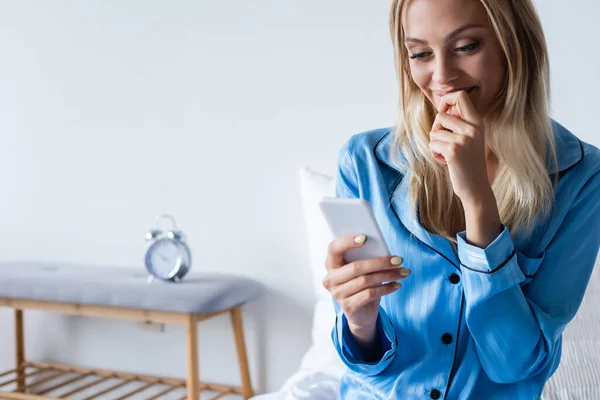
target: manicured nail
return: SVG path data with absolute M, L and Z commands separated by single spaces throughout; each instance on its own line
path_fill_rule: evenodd
M 396 289 L 399 289 L 402 285 L 402 284 L 398 282 L 394 282 L 393 286 L 395 290 Z
M 409 269 L 405 268 L 401 268 L 400 271 L 400 275 L 405 277 L 410 275 L 411 271 Z
M 361 234 L 362 235 L 359 235 L 354 238 L 354 242 L 357 244 L 363 244 L 366 240 L 366 236 Z
M 392 265 L 398 266 L 402 264 L 403 259 L 401 257 L 395 256 L 396 257 L 392 257 L 390 261 Z

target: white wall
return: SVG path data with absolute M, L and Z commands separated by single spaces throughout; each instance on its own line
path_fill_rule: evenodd
M 144 234 L 159 213 L 172 212 L 190 239 L 196 271 L 223 271 L 249 276 L 265 283 L 269 294 L 244 310 L 252 376 L 257 391 L 276 390 L 296 368 L 309 342 L 312 295 L 298 187 L 298 168 L 305 163 L 325 172 L 333 172 L 337 150 L 351 133 L 393 124 L 396 92 L 387 22 L 388 1 L 335 0 L 177 1 L 114 0 L 62 1 L 4 0 L 0 4 L 0 206 L 3 227 L 0 231 L 1 260 L 45 260 L 142 267 Z M 163 375 L 185 376 L 183 328 L 170 326 L 165 333 L 145 333 L 129 322 L 81 319 L 34 312 L 27 314 L 28 357 Z M 600 88 L 595 22 L 600 7 L 593 1 L 537 1 L 550 44 L 554 91 L 554 116 L 585 140 L 600 146 L 598 124 L 593 118 Z M 239 383 L 228 319 L 220 318 L 200 324 L 201 379 Z M 4 309 L 0 313 L 0 368 L 12 367 L 12 314 Z

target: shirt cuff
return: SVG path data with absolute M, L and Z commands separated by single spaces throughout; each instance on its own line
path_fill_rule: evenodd
M 459 232 L 457 236 L 458 256 L 462 265 L 468 269 L 478 272 L 491 273 L 503 267 L 514 255 L 514 244 L 507 226 L 503 226 L 503 230 L 490 245 L 483 249 L 468 243 L 466 239 L 466 231 Z
M 348 326 L 347 320 L 344 314 L 342 314 L 342 323 L 343 325 L 342 330 L 344 351 L 346 352 L 348 356 L 356 360 L 361 360 L 362 363 L 368 363 L 364 361 L 366 359 L 365 354 L 362 354 L 362 350 L 359 344 L 354 339 Z M 392 343 L 387 337 L 385 333 L 381 322 L 381 318 L 378 316 L 376 324 L 377 333 L 381 339 L 380 342 L 380 348 L 378 354 L 384 354 L 391 349 Z
M 466 242 L 466 231 L 458 232 L 457 237 L 459 258 L 461 263 L 462 280 L 468 309 L 472 308 L 499 293 L 519 285 L 526 279 L 519 266 L 512 238 L 507 227 L 503 226 L 503 231 L 485 250 Z
M 365 361 L 360 358 L 360 353 L 359 346 L 354 339 L 350 331 L 345 315 L 341 312 L 336 315 L 336 326 L 332 333 L 334 344 L 341 359 L 348 368 L 356 372 L 372 376 L 381 373 L 391 362 L 396 352 L 397 344 L 397 339 L 395 331 L 387 315 L 380 305 L 377 323 L 377 329 L 381 339 L 382 353 L 383 355 L 380 360 L 372 362 Z

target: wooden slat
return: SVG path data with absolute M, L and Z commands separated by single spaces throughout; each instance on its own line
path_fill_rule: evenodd
M 239 394 L 243 394 L 243 390 L 241 387 L 237 387 L 229 385 L 218 384 L 210 383 L 200 383 L 199 386 L 200 391 L 209 391 L 220 392 L 230 390 L 234 393 Z
M 133 382 L 135 382 L 132 380 L 126 380 L 118 384 L 112 386 L 100 392 L 92 394 L 92 395 L 85 398 L 82 400 L 89 400 L 93 399 L 110 392 L 124 386 Z
M 111 379 L 111 377 L 97 377 L 100 378 L 76 388 L 68 392 L 61 395 L 60 397 L 63 398 L 68 398 L 74 394 L 82 391 L 101 383 Z
M 17 369 L 13 369 L 15 370 L 5 371 L 7 372 L 0 373 L 0 378 L 2 378 L 3 377 L 14 373 L 17 372 Z
M 167 388 L 160 392 L 145 400 L 155 400 L 173 391 L 181 388 L 185 388 L 185 384 L 183 384 L 176 386 L 172 386 Z
M 50 371 L 46 369 L 40 369 L 28 374 L 27 375 L 26 373 L 25 378 L 28 378 L 39 374 L 45 372 Z M 13 379 L 12 380 L 1 383 L 0 382 L 0 387 L 2 387 L 11 383 L 17 382 L 19 379 L 18 377 Z
M 38 392 L 35 394 L 41 395 L 45 394 L 57 389 L 66 385 L 68 385 L 85 378 L 90 376 L 92 374 L 90 373 L 87 374 L 79 375 L 72 378 L 59 383 L 55 385 Z
M 186 380 L 171 378 L 138 374 L 108 370 L 78 367 L 62 364 L 42 362 L 26 362 L 25 365 L 30 367 L 61 370 L 66 372 L 89 373 L 100 376 L 132 380 L 137 380 L 145 382 L 155 382 L 159 384 L 173 385 L 177 386 L 186 385 Z M 242 388 L 238 386 L 228 385 L 213 383 L 198 383 L 199 390 L 205 390 L 219 392 L 232 389 L 235 393 L 242 394 Z
M 27 385 L 25 385 L 24 390 L 30 389 L 39 385 L 46 382 L 51 381 L 59 377 L 68 373 L 69 372 L 59 371 L 53 371 L 54 373 L 44 378 Z
M 15 379 L 4 381 L 5 382 L 0 382 L 0 388 L 13 383 L 17 381 L 17 378 L 13 378 Z
M 156 382 L 151 382 L 138 388 L 131 391 L 116 399 L 114 400 L 123 400 L 125 399 L 141 392 L 148 389 L 153 386 L 156 385 Z
M 90 368 L 77 367 L 68 365 L 42 362 L 27 362 L 26 365 L 41 368 L 50 368 L 70 372 L 75 372 L 83 374 L 86 373 L 91 373 L 98 376 L 116 378 L 130 380 L 132 381 L 137 380 L 145 382 L 157 382 L 172 385 L 178 385 L 184 383 L 185 381 L 178 379 L 138 374 L 109 370 Z
M 14 392 L 0 392 L 0 399 L 7 400 L 60 400 L 60 399 L 41 396 L 40 396 L 33 394 Z
M 26 372 L 25 377 L 25 378 L 29 378 L 36 375 L 46 372 L 50 371 L 50 369 L 44 368 L 36 368 L 35 371 L 32 372 L 28 374 Z M 25 368 L 27 368 L 26 364 L 25 363 Z
M 230 394 L 234 394 L 234 392 L 230 391 L 225 391 L 227 392 L 223 392 L 212 398 L 209 400 L 217 400 L 221 398 Z
M 96 375 L 99 379 L 76 388 L 59 396 L 62 399 L 68 398 L 72 395 L 90 388 L 110 379 L 116 379 L 125 380 L 115 387 L 109 388 L 99 394 L 95 393 L 90 398 L 92 399 L 100 395 L 116 389 L 132 382 L 139 381 L 156 385 L 169 385 L 166 389 L 159 393 L 148 398 L 147 400 L 155 400 L 177 389 L 186 388 L 186 380 L 142 375 L 105 370 L 89 369 L 59 364 L 36 362 L 27 362 L 23 365 L 28 368 L 39 368 L 26 376 L 28 377 L 42 373 L 51 371 L 56 373 L 44 379 L 44 381 L 55 379 L 64 374 L 73 373 L 87 374 L 88 377 Z M 198 392 L 207 391 L 219 393 L 238 394 L 243 394 L 242 388 L 234 386 L 214 383 L 205 383 L 197 382 L 197 388 Z M 5 393 L 0 390 L 0 399 L 4 398 Z M 38 381 L 29 386 L 36 386 L 43 381 Z M 62 382 L 59 386 L 65 386 Z M 43 398 L 37 395 L 37 398 Z
M 190 313 L 183 313 L 135 309 L 114 307 L 52 302 L 23 299 L 0 298 L 0 306 L 10 307 L 20 309 L 31 309 L 55 312 L 72 315 L 91 317 L 117 318 L 162 323 L 184 323 Z

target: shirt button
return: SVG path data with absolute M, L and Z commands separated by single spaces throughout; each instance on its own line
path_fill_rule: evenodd
M 460 278 L 458 274 L 452 273 L 449 277 L 450 282 L 453 284 L 458 284 L 460 282 Z
M 434 389 L 430 392 L 430 398 L 436 400 L 440 398 L 441 396 L 440 390 Z
M 451 343 L 452 343 L 453 339 L 452 335 L 448 333 L 444 333 L 446 334 L 443 334 L 441 339 L 443 343 L 447 345 Z

